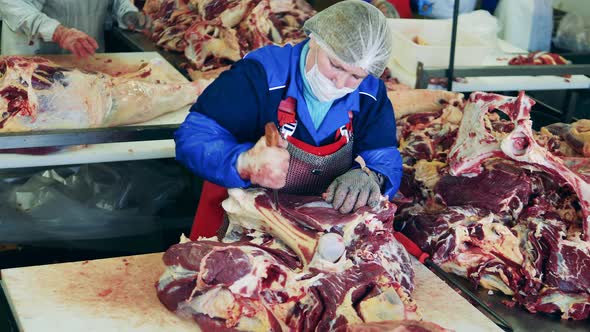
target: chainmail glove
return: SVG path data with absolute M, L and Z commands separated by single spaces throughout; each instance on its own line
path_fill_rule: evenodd
M 122 23 L 130 30 L 140 31 L 150 29 L 152 24 L 150 17 L 146 15 L 141 12 L 136 12 L 132 11 L 127 13 L 123 15 L 122 19 Z
M 381 195 L 380 184 L 381 181 L 376 173 L 372 172 L 367 172 L 361 169 L 352 169 L 334 180 L 330 185 L 324 194 L 324 198 L 328 203 L 332 203 L 333 208 L 344 214 L 352 211 L 367 205 L 371 207 L 376 207 L 380 200 Z

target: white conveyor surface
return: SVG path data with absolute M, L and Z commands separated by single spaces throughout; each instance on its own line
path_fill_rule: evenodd
M 583 75 L 574 75 L 569 79 L 559 76 L 513 76 L 491 77 L 467 77 L 465 82 L 453 82 L 453 91 L 460 92 L 484 91 L 488 92 L 499 91 L 510 91 L 523 90 L 527 91 L 538 90 L 554 90 L 577 89 L 585 89 L 590 87 L 590 78 Z M 504 41 L 499 39 L 498 42 L 499 47 L 496 54 L 490 54 L 484 61 L 483 66 L 499 66 L 508 65 L 508 61 L 520 53 L 526 53 L 526 51 L 518 48 Z M 393 76 L 397 78 L 400 82 L 414 88 L 416 81 L 416 72 L 410 72 L 392 60 L 389 65 L 390 70 Z M 439 85 L 428 84 L 428 89 L 447 89 Z

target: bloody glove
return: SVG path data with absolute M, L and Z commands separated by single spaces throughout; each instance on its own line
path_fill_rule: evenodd
M 150 29 L 152 23 L 150 18 L 141 12 L 132 12 L 134 11 L 125 13 L 122 18 L 122 23 L 130 30 L 134 30 L 138 31 Z
M 349 213 L 357 209 L 367 205 L 371 207 L 376 207 L 380 201 L 381 193 L 378 177 L 376 173 L 370 172 L 366 172 L 361 169 L 352 169 L 334 180 L 330 185 L 324 194 L 324 198 L 328 203 L 332 203 L 334 209 L 338 209 L 340 213 Z
M 236 166 L 241 178 L 245 180 L 249 179 L 252 183 L 266 188 L 275 189 L 279 189 L 285 186 L 290 156 L 286 149 L 288 143 L 283 138 L 279 139 L 278 146 L 269 147 L 264 136 L 251 149 L 241 154 L 238 158 Z
M 67 28 L 59 24 L 54 33 L 52 39 L 62 48 L 68 50 L 78 57 L 83 57 L 92 56 L 98 48 L 98 43 L 90 36 L 83 32 L 73 28 Z

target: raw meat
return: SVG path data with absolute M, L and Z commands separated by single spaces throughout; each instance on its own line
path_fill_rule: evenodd
M 590 184 L 565 166 L 564 162 L 539 145 L 533 137 L 532 126 L 530 119 L 530 111 L 535 102 L 521 92 L 518 97 L 505 97 L 500 95 L 479 93 L 471 94 L 469 102 L 465 107 L 463 118 L 456 142 L 450 151 L 449 162 L 452 175 L 473 174 L 481 174 L 480 164 L 484 160 L 491 157 L 505 157 L 519 162 L 537 167 L 559 178 L 564 182 L 570 185 L 577 195 L 582 209 L 584 237 L 586 241 L 590 241 Z M 498 109 L 508 115 L 512 122 L 511 131 L 502 130 L 498 131 L 486 126 L 485 115 L 494 109 Z
M 453 105 L 455 107 L 462 107 L 463 99 L 463 94 L 439 90 L 434 90 L 412 89 L 413 90 L 392 91 L 388 91 L 388 96 L 392 103 L 395 112 L 396 120 L 405 116 L 405 115 L 419 113 L 432 113 L 440 111 L 449 104 Z
M 408 255 L 401 245 L 394 239 L 391 228 L 396 206 L 384 199 L 376 209 L 363 208 L 349 215 L 341 215 L 319 197 L 280 196 L 279 206 L 276 210 L 270 194 L 261 189 L 230 189 L 229 198 L 222 203 L 230 222 L 225 238 L 221 241 L 206 239 L 174 245 L 163 255 L 167 268 L 157 285 L 158 297 L 168 309 L 180 315 L 193 318 L 202 329 L 285 331 L 333 331 L 358 330 L 364 323 L 393 321 L 391 327 L 423 325 L 426 330 L 444 331 L 436 325 L 403 321 L 418 318 L 417 308 L 411 297 L 413 273 Z M 330 241 L 342 241 L 344 248 L 341 256 L 327 260 L 321 244 L 328 236 Z
M 523 55 L 519 55 L 509 60 L 509 65 L 557 65 L 568 64 L 567 60 L 558 54 L 545 52 L 533 52 L 525 56 Z
M 154 20 L 151 38 L 160 46 L 170 51 L 182 52 L 190 62 L 190 69 L 199 73 L 223 68 L 240 59 L 247 53 L 262 46 L 273 44 L 295 43 L 304 39 L 305 35 L 301 28 L 304 22 L 315 13 L 312 7 L 303 0 L 195 0 L 186 1 L 174 0 L 155 0 L 146 2 L 143 11 Z M 201 74 L 195 73 L 196 78 Z
M 268 0 L 261 0 L 251 11 L 245 19 L 239 24 L 238 33 L 242 38 L 242 48 L 254 50 L 270 44 L 283 44 L 283 40 L 279 31 L 270 18 L 271 14 L 271 8 Z
M 550 138 L 556 138 L 566 149 L 561 149 L 561 151 L 564 156 L 578 157 L 590 157 L 590 120 L 586 119 L 582 119 L 571 124 L 557 123 L 541 128 L 541 134 L 549 137 Z
M 89 128 L 115 126 L 143 122 L 169 112 L 175 111 L 192 104 L 209 82 L 205 81 L 181 84 L 172 84 L 160 83 L 158 73 L 159 59 L 147 65 L 137 72 L 115 77 L 96 72 L 87 72 L 72 68 L 61 67 L 44 58 L 36 57 L 29 58 L 21 57 L 0 57 L 0 132 L 61 129 Z
M 403 321 L 390 321 L 374 323 L 357 324 L 349 326 L 343 331 L 350 332 L 442 332 L 451 331 L 433 323 L 421 321 L 412 321 L 407 320 Z
M 567 133 L 576 133 L 578 142 L 573 144 L 580 152 L 586 130 L 583 122 L 570 125 L 560 124 L 549 126 L 540 133 L 532 132 L 529 117 L 531 102 L 523 93 L 517 97 L 506 97 L 493 94 L 473 93 L 462 112 L 451 106 L 437 112 L 407 114 L 397 121 L 401 153 L 404 159 L 404 173 L 400 190 L 396 198 L 399 207 L 398 226 L 444 269 L 469 279 L 475 284 L 513 296 L 514 301 L 530 311 L 561 314 L 564 319 L 587 319 L 590 314 L 590 264 L 590 243 L 582 239 L 587 213 L 586 198 L 590 171 L 590 159 L 580 157 L 565 139 Z M 575 158 L 566 157 L 565 151 L 573 151 Z
M 185 40 L 192 46 L 185 48 L 185 56 L 190 59 L 194 65 L 202 71 L 218 68 L 222 66 L 230 64 L 241 59 L 241 54 L 239 42 L 235 30 L 224 27 L 220 20 L 217 19 L 213 21 L 198 21 L 189 28 L 185 34 Z

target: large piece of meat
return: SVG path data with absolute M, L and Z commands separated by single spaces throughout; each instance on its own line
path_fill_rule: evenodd
M 184 241 L 171 247 L 163 257 L 167 268 L 157 285 L 158 297 L 168 309 L 184 317 L 192 317 L 203 330 L 262 331 L 356 331 L 363 328 L 390 328 L 403 331 L 421 327 L 426 331 L 444 331 L 434 324 L 410 322 L 406 320 L 419 318 L 416 305 L 412 302 L 413 272 L 408 254 L 393 236 L 391 228 L 396 207 L 385 199 L 375 209 L 363 208 L 349 215 L 342 215 L 319 197 L 280 195 L 279 206 L 275 206 L 270 194 L 262 189 L 231 189 L 223 205 L 229 217 L 229 226 L 223 240 L 219 241 L 215 238 Z M 381 325 L 362 325 L 383 321 Z
M 590 316 L 590 243 L 583 238 L 587 235 L 589 159 L 583 157 L 586 127 L 584 120 L 570 125 L 558 124 L 546 127 L 539 133 L 533 132 L 529 115 L 533 102 L 522 93 L 517 97 L 507 97 L 494 94 L 473 93 L 463 109 L 449 106 L 439 111 L 408 114 L 397 121 L 401 153 L 404 159 L 404 173 L 397 201 L 400 207 L 396 221 L 406 234 L 447 271 L 463 276 L 484 287 L 505 293 L 529 311 L 561 314 L 563 318 L 586 319 Z
M 103 73 L 82 71 L 74 68 L 66 68 L 40 57 L 11 57 L 0 57 L 0 132 L 61 129 L 90 128 L 116 126 L 144 122 L 166 113 L 178 110 L 194 103 L 198 96 L 209 82 L 203 81 L 188 83 L 165 83 L 160 81 L 158 73 L 158 61 L 151 62 L 136 72 L 114 77 Z
M 450 170 L 452 175 L 473 174 L 480 174 L 482 169 L 480 166 L 483 160 L 493 157 L 503 157 L 539 168 L 555 177 L 559 178 L 576 192 L 583 216 L 584 240 L 590 240 L 590 184 L 579 175 L 566 167 L 562 159 L 554 155 L 538 144 L 533 136 L 530 110 L 534 102 L 521 92 L 518 97 L 507 97 L 495 94 L 473 93 L 464 110 L 464 114 L 455 145 L 451 149 L 449 157 Z M 495 130 L 490 126 L 486 126 L 486 114 L 494 110 L 499 110 L 506 114 L 511 120 L 511 131 L 503 130 Z
M 287 43 L 297 43 L 305 38 L 305 34 L 302 30 L 303 23 L 316 12 L 303 0 L 187 0 L 154 0 L 147 1 L 143 11 L 155 21 L 150 37 L 160 46 L 170 51 L 182 52 L 190 62 L 189 72 L 194 72 L 190 77 L 200 77 L 207 71 L 223 69 L 240 59 L 249 52 L 263 46 L 271 44 L 283 45 Z

